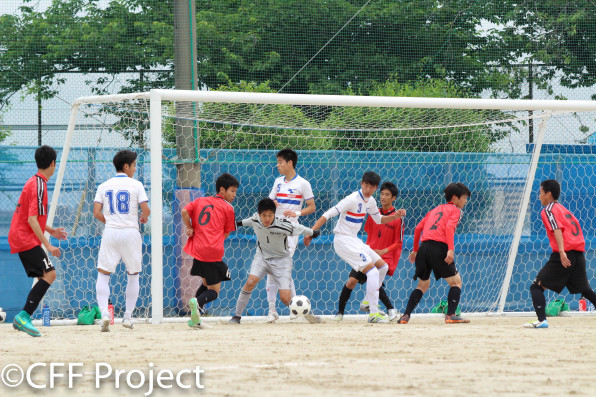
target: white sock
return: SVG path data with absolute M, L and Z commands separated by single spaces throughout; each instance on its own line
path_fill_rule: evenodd
M 275 310 L 275 306 L 278 292 L 278 287 L 276 283 L 273 278 L 268 273 L 267 278 L 267 282 L 266 286 L 267 294 L 267 299 L 269 303 L 269 308 Z
M 126 297 L 126 309 L 124 317 L 127 318 L 132 318 L 132 314 L 136 306 L 136 303 L 138 299 L 139 293 L 139 274 L 132 275 L 128 274 L 127 276 Z
M 108 311 L 108 304 L 110 292 L 110 288 L 109 284 L 110 276 L 100 272 L 98 274 L 96 285 L 96 291 L 98 306 L 100 310 L 103 318 L 109 316 Z
M 368 301 L 370 306 L 370 314 L 378 313 L 379 311 L 378 305 L 379 289 L 380 284 L 379 283 L 380 278 L 379 271 L 375 266 L 366 273 L 367 279 L 366 288 Z
M 384 281 L 384 279 L 389 269 L 387 264 L 380 268 L 378 268 L 379 274 L 379 288 L 381 287 Z

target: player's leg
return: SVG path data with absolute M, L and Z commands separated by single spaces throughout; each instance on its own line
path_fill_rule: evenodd
M 280 317 L 276 310 L 276 303 L 278 291 L 278 287 L 269 273 L 266 278 L 266 284 L 267 298 L 269 309 L 268 313 L 267 322 L 273 322 L 275 321 Z
M 380 285 L 379 292 L 379 299 L 383 304 L 386 307 L 389 321 L 393 321 L 397 319 L 398 315 L 397 311 L 394 307 L 384 287 L 384 283 Z
M 234 315 L 230 321 L 230 323 L 235 324 L 239 324 L 243 313 L 250 299 L 252 292 L 258 283 L 262 278 L 252 274 L 249 274 L 249 276 L 243 287 L 242 287 L 237 300 L 235 311 Z
M 356 272 L 355 270 L 351 270 L 350 275 L 348 280 L 343 287 L 340 296 L 338 306 L 338 311 L 335 317 L 335 320 L 340 321 L 343 319 L 345 308 L 353 290 L 362 279 L 362 283 L 366 282 L 366 275 L 360 272 Z
M 117 250 L 114 248 L 118 240 L 115 229 L 106 228 L 103 233 L 98 256 L 98 275 L 96 285 L 96 290 L 98 306 L 102 315 L 101 328 L 101 332 L 108 332 L 110 320 L 108 310 L 108 305 L 110 293 L 110 276 L 115 270 L 121 258 Z
M 574 294 L 579 293 L 596 307 L 596 294 L 592 289 L 588 280 L 586 272 L 585 252 L 573 251 L 569 251 L 567 254 L 572 264 L 569 277 L 566 284 L 569 292 Z
M 428 245 L 426 241 L 421 244 L 415 260 L 415 269 L 414 280 L 419 279 L 416 288 L 411 292 L 403 314 L 398 321 L 399 324 L 406 324 L 409 322 L 411 314 L 420 302 L 424 294 L 430 286 L 430 275 L 432 270 L 428 262 L 432 258 L 427 258 Z
M 140 273 L 142 269 L 142 239 L 140 233 L 135 229 L 124 229 L 119 232 L 124 236 L 120 239 L 120 246 L 119 248 L 122 258 L 127 270 L 126 303 L 122 325 L 126 328 L 132 329 L 134 326 L 132 316 L 138 300 L 140 287 Z
M 462 282 L 459 272 L 453 276 L 445 278 L 448 283 L 450 287 L 447 298 L 448 302 L 448 306 L 447 313 L 445 320 L 447 324 L 462 323 L 469 323 L 470 319 L 466 319 L 455 314 L 460 301 Z

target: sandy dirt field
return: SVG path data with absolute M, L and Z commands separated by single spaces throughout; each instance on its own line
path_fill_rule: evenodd
M 209 328 L 194 330 L 184 324 L 138 325 L 132 331 L 115 324 L 110 333 L 100 333 L 98 326 L 63 326 L 41 327 L 43 338 L 33 338 L 13 330 L 10 325 L 0 325 L 0 369 L 3 377 L 8 373 L 7 364 L 17 364 L 26 371 L 33 363 L 46 363 L 47 367 L 35 367 L 32 376 L 37 385 L 49 384 L 49 363 L 84 363 L 83 367 L 73 371 L 82 374 L 69 390 L 67 380 L 58 379 L 53 389 L 37 389 L 23 384 L 12 389 L 0 383 L 0 396 L 51 395 L 130 395 L 281 396 L 384 396 L 395 395 L 418 396 L 596 396 L 596 320 L 594 316 L 570 317 L 549 319 L 550 329 L 524 329 L 520 325 L 534 318 L 514 317 L 472 317 L 471 324 L 445 325 L 441 318 L 414 317 L 408 325 L 369 325 L 362 319 L 345 320 L 339 323 L 327 318 L 324 323 L 313 325 L 300 321 L 283 320 L 277 323 L 249 322 L 236 326 L 218 322 L 208 322 Z M 122 370 L 118 391 L 114 375 L 100 380 L 100 388 L 96 389 L 96 363 L 108 363 L 113 371 Z M 161 380 L 163 386 L 173 385 L 172 389 L 160 389 L 157 383 L 157 372 L 169 370 L 174 378 L 169 380 L 165 371 Z M 194 370 L 198 365 L 204 372 L 199 374 L 200 391 L 196 386 L 196 375 L 182 370 Z M 175 384 L 175 375 L 180 375 L 182 385 L 192 387 L 185 390 Z M 141 386 L 141 375 L 133 370 L 142 371 L 146 380 Z M 107 367 L 100 367 L 101 376 L 107 372 Z M 135 388 L 131 388 L 126 381 L 127 375 Z M 155 387 L 150 394 L 150 378 Z M 12 379 L 18 374 L 13 372 L 7 375 Z M 61 366 L 55 372 L 66 372 Z

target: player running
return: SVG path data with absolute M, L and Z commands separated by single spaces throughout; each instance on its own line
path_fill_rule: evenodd
M 258 202 L 258 212 L 251 217 L 237 222 L 237 226 L 252 226 L 257 236 L 257 249 L 250 270 L 248 279 L 240 292 L 236 306 L 235 314 L 229 322 L 233 324 L 239 324 L 244 310 L 249 301 L 251 293 L 258 283 L 266 274 L 278 287 L 280 298 L 287 307 L 292 297 L 291 286 L 293 262 L 291 257 L 289 238 L 302 234 L 318 238 L 320 231 L 314 231 L 298 223 L 280 219 L 275 216 L 276 206 L 273 200 L 266 198 Z M 304 317 L 311 323 L 319 323 L 321 319 L 309 313 Z
M 351 266 L 354 271 L 364 273 L 367 278 L 366 286 L 367 291 L 365 300 L 370 303 L 370 313 L 367 322 L 374 323 L 389 323 L 387 317 L 380 314 L 378 306 L 379 290 L 388 271 L 388 265 L 375 251 L 357 237 L 367 213 L 376 223 L 385 224 L 405 216 L 406 212 L 404 209 L 397 210 L 393 215 L 385 216 L 381 215 L 376 205 L 376 201 L 372 196 L 380 184 L 380 176 L 373 172 L 364 172 L 361 183 L 361 189 L 352 193 L 326 212 L 315 223 L 312 230 L 318 230 L 331 218 L 340 215 L 334 230 L 334 248 L 336 253 Z M 311 238 L 307 236 L 303 239 L 305 243 L 310 243 Z
M 450 183 L 444 190 L 447 203 L 440 205 L 427 213 L 415 229 L 413 250 L 409 256 L 410 263 L 415 263 L 415 269 L 414 280 L 419 279 L 416 289 L 411 293 L 404 313 L 398 322 L 402 324 L 407 324 L 413 311 L 430 285 L 430 272 L 434 273 L 436 279 L 444 278 L 450 286 L 448 294 L 448 308 L 445 322 L 449 324 L 454 323 L 469 323 L 469 320 L 456 315 L 455 312 L 460 300 L 462 281 L 455 265 L 454 256 L 454 239 L 455 231 L 462 215 L 462 210 L 471 194 L 470 190 L 462 183 Z
M 122 323 L 123 327 L 131 329 L 134 327 L 132 316 L 139 294 L 139 274 L 142 269 L 142 239 L 139 229 L 139 222 L 144 225 L 148 220 L 150 210 L 148 204 L 148 198 L 143 185 L 140 181 L 133 179 L 137 165 L 137 153 L 129 150 L 120 150 L 112 159 L 117 174 L 99 186 L 94 201 L 93 216 L 105 225 L 98 256 L 98 275 L 96 285 L 96 291 L 99 308 L 102 314 L 101 327 L 101 332 L 109 332 L 110 320 L 108 310 L 110 291 L 109 280 L 121 259 L 127 268 L 126 307 Z M 141 209 L 141 216 L 137 215 L 139 205 Z

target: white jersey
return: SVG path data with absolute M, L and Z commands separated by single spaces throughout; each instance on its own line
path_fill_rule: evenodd
M 377 207 L 376 200 L 371 196 L 366 201 L 359 189 L 343 199 L 336 205 L 322 215 L 328 220 L 333 217 L 339 215 L 336 226 L 333 230 L 335 234 L 343 234 L 356 237 L 361 228 L 366 215 L 368 214 L 376 223 L 380 223 L 382 217 Z
M 280 204 L 276 209 L 276 217 L 289 220 L 290 222 L 297 223 L 298 221 L 297 217 L 291 217 L 287 218 L 283 214 L 287 209 L 295 212 L 301 210 L 304 202 L 314 198 L 314 196 L 311 185 L 307 180 L 297 174 L 291 181 L 286 181 L 283 175 L 275 180 L 273 187 L 269 195 L 269 199 L 276 200 Z
M 140 181 L 130 178 L 123 173 L 118 173 L 116 176 L 101 184 L 98 188 L 94 201 L 103 204 L 102 212 L 106 220 L 106 228 L 132 228 L 139 229 L 139 220 L 138 210 L 139 204 L 149 201 L 142 183 Z

